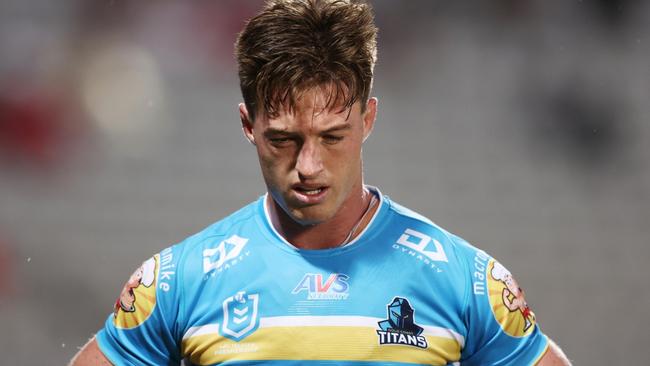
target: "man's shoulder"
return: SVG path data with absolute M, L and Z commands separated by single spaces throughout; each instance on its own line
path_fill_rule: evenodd
M 203 246 L 217 240 L 222 237 L 227 236 L 231 233 L 245 230 L 244 226 L 249 225 L 251 221 L 255 221 L 258 214 L 260 200 L 256 200 L 225 217 L 207 226 L 201 230 L 191 235 L 176 245 L 180 249 L 184 251 L 190 251 L 199 249 Z
M 166 258 L 176 268 L 183 271 L 186 276 L 201 276 L 214 269 L 218 269 L 232 259 L 238 257 L 250 237 L 257 235 L 258 222 L 260 198 L 236 211 L 224 218 L 213 223 L 178 243 L 160 252 L 161 257 Z
M 417 212 L 391 200 L 387 199 L 391 211 L 393 215 L 392 224 L 404 231 L 397 243 L 426 253 L 432 256 L 431 251 L 440 252 L 439 258 L 447 262 L 465 262 L 473 260 L 477 253 L 481 255 L 485 254 L 482 250 L 474 246 L 461 237 L 445 229 L 427 217 Z

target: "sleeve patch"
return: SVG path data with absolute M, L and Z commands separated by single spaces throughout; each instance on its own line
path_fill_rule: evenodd
M 535 326 L 535 316 L 525 300 L 525 294 L 512 275 L 505 267 L 495 260 L 491 260 L 488 266 L 488 282 L 489 300 L 492 312 L 495 318 L 505 332 L 511 336 L 516 337 L 523 337 L 533 333 Z
M 157 276 L 159 265 L 159 255 L 155 255 L 144 262 L 130 277 L 124 286 L 119 297 L 116 301 L 114 308 L 113 322 L 116 328 L 128 329 L 136 327 L 144 322 L 151 314 L 156 304 L 156 288 Z

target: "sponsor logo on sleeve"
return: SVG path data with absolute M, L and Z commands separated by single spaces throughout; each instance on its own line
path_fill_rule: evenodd
M 391 303 L 387 305 L 387 319 L 379 322 L 378 323 L 380 330 L 377 330 L 380 345 L 406 345 L 426 349 L 428 345 L 426 337 L 422 336 L 423 328 L 417 325 L 414 318 L 414 310 L 407 299 L 400 297 L 395 297 Z
M 505 267 L 495 260 L 490 260 L 488 267 L 488 279 L 489 301 L 495 318 L 505 332 L 514 337 L 521 337 L 526 336 L 533 332 L 535 323 L 535 315 L 529 307 L 525 299 L 525 293 L 511 274 Z
M 238 341 L 246 337 L 257 329 L 259 325 L 259 318 L 258 314 L 259 304 L 259 294 L 246 294 L 246 292 L 240 291 L 235 295 L 230 297 L 223 301 L 222 305 L 223 315 L 223 320 L 220 331 L 222 336 L 226 337 L 233 340 Z
M 130 277 L 124 286 L 114 306 L 114 315 L 113 319 L 115 327 L 126 329 L 135 327 L 143 323 L 151 314 L 156 304 L 156 286 L 159 258 L 158 254 L 143 263 Z
M 348 282 L 349 276 L 345 274 L 337 273 L 333 273 L 326 277 L 319 273 L 306 273 L 293 290 L 292 294 L 307 293 L 307 300 L 344 300 L 348 298 L 349 294 L 349 286 Z
M 159 275 L 158 282 L 159 280 L 158 288 L 164 292 L 168 292 L 171 288 L 170 282 L 171 283 L 175 275 L 175 266 L 174 262 L 173 249 L 170 247 L 160 252 L 160 266 Z
M 486 279 L 485 275 L 486 271 L 486 267 L 489 260 L 489 257 L 484 251 L 478 250 L 474 257 L 472 271 L 472 283 L 473 293 L 476 295 L 485 295 L 486 291 Z

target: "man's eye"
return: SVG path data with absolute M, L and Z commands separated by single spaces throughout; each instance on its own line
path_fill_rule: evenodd
M 344 137 L 342 136 L 330 135 L 326 135 L 323 137 L 323 141 L 328 144 L 335 144 L 343 140 Z
M 285 146 L 291 143 L 291 139 L 289 138 L 270 138 L 270 143 L 275 146 L 282 147 L 280 146 Z

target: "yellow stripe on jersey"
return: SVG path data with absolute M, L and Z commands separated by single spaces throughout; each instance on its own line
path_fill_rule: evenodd
M 429 347 L 425 349 L 404 345 L 379 345 L 377 328 L 353 326 L 283 326 L 261 327 L 243 340 L 237 342 L 221 336 L 217 333 L 218 325 L 214 324 L 209 332 L 199 332 L 184 339 L 182 344 L 183 354 L 196 365 L 209 365 L 227 361 L 280 360 L 317 360 L 399 362 L 434 365 L 445 365 L 460 358 L 461 344 L 452 337 L 437 336 L 425 334 Z

